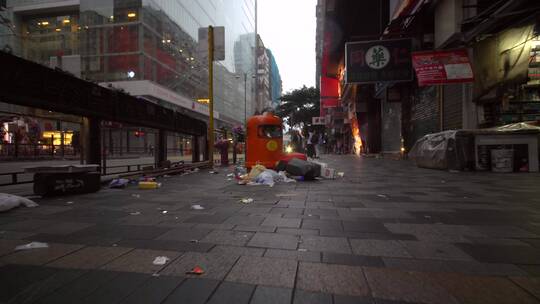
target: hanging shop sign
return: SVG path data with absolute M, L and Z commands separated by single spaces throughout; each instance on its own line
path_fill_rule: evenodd
M 312 117 L 312 125 L 325 125 L 326 123 L 326 116 L 323 116 L 319 117 Z
M 363 83 L 400 82 L 411 81 L 413 76 L 411 65 L 411 39 L 396 39 L 394 40 L 383 40 L 347 43 L 345 48 L 346 54 L 346 68 L 345 77 L 346 83 Z
M 440 84 L 457 83 L 474 82 L 474 77 L 468 54 L 466 49 L 457 49 L 455 50 L 421 52 L 416 52 L 412 54 L 413 67 L 414 67 L 418 80 L 418 86 L 424 86 Z

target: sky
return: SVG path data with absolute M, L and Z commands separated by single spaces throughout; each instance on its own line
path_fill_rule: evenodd
M 303 85 L 310 86 L 315 86 L 315 44 L 316 22 L 316 0 L 258 0 L 258 32 L 266 48 L 271 50 L 276 60 L 282 80 L 283 86 L 283 93 L 302 87 Z

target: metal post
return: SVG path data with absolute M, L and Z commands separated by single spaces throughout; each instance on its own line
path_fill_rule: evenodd
M 195 163 L 200 161 L 200 141 L 198 136 L 192 136 L 192 141 L 191 145 L 192 149 L 192 162 Z
M 54 135 L 55 134 L 51 135 L 51 157 L 54 158 Z
M 213 27 L 209 25 L 208 30 L 208 59 L 209 81 L 208 97 L 209 99 L 209 113 L 208 148 L 208 155 L 211 167 L 214 163 L 214 121 L 213 104 L 214 100 L 213 95 L 213 72 L 214 50 L 214 36 Z
M 65 148 L 64 135 L 64 131 L 60 131 L 61 147 L 61 154 L 63 160 L 65 156 Z
M 14 132 L 13 134 L 14 142 L 14 155 L 15 159 L 18 159 L 19 145 L 19 137 L 17 133 L 18 132 Z
M 105 143 L 106 142 L 105 135 L 105 130 L 103 130 L 102 139 L 102 167 L 102 175 L 106 175 L 107 173 L 107 151 Z

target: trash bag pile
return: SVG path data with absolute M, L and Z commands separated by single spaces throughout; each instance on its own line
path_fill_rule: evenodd
M 332 179 L 336 177 L 335 169 L 329 168 L 327 164 L 319 162 L 301 160 L 301 159 L 294 158 L 288 161 L 280 161 L 275 168 L 277 170 L 268 169 L 262 165 L 256 165 L 252 167 L 250 172 L 248 174 L 246 169 L 242 167 L 236 167 L 234 171 L 234 175 L 240 185 L 267 185 L 272 187 L 277 183 L 287 183 L 299 181 L 305 181 L 319 179 L 323 178 Z

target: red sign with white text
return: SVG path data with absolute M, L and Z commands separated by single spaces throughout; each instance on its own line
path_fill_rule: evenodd
M 412 61 L 418 80 L 419 86 L 425 86 L 439 84 L 474 82 L 474 76 L 466 48 L 457 50 L 418 52 L 412 53 Z

